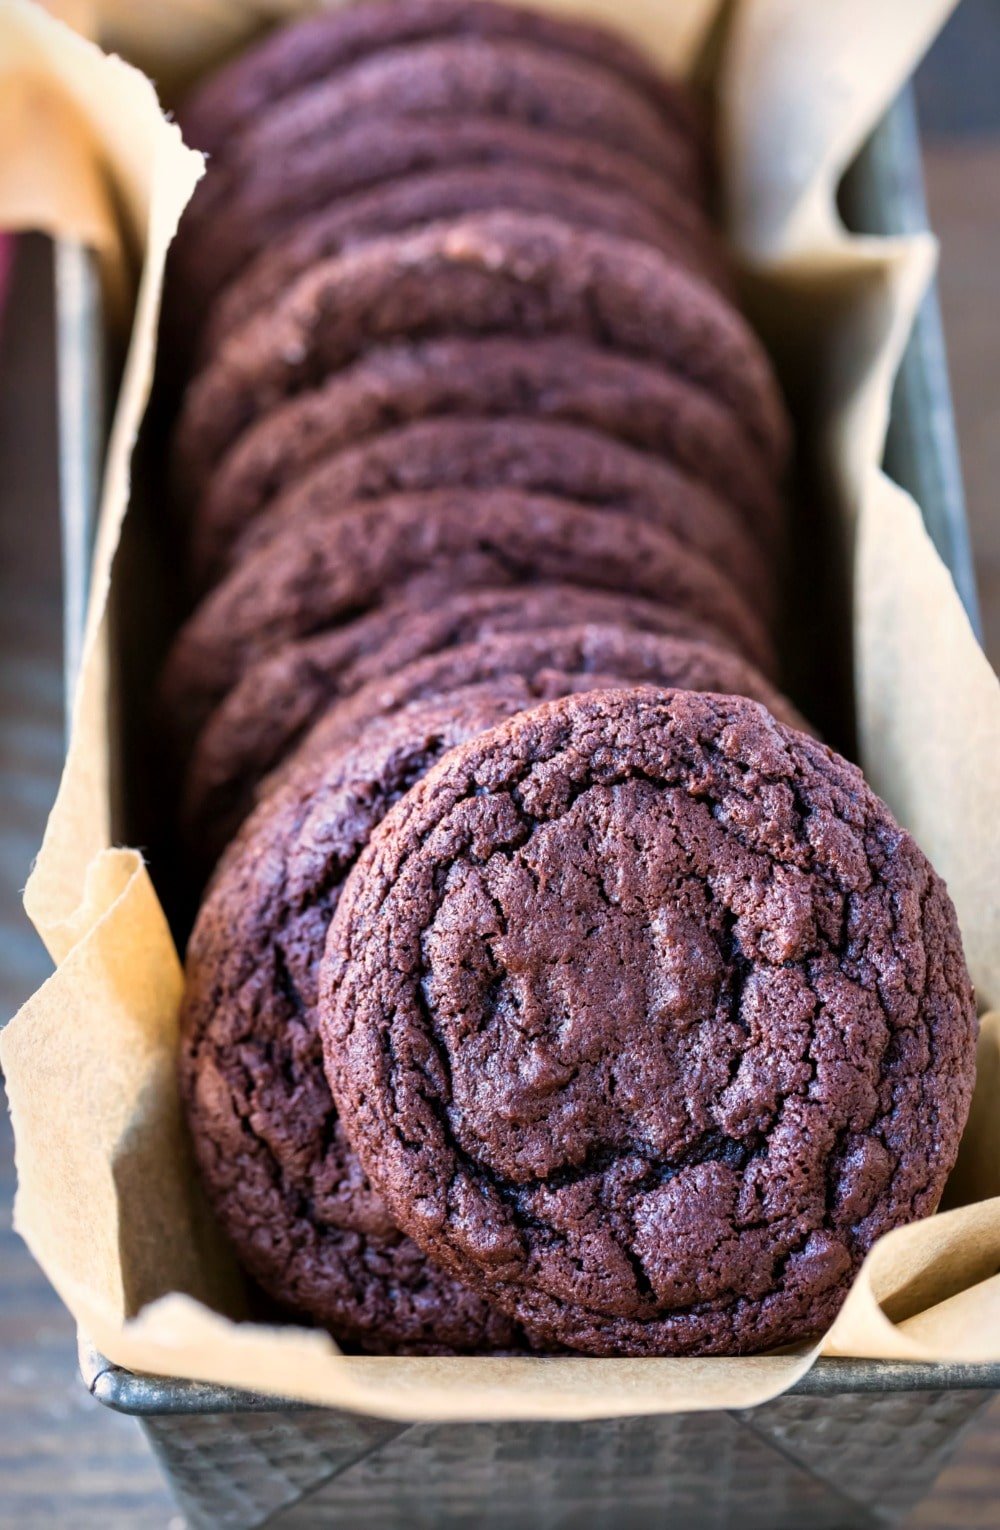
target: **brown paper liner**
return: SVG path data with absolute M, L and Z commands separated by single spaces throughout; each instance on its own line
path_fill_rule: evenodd
M 25 0 L 8 0 L 0 15 L 0 221 L 84 238 L 101 251 L 111 289 L 135 293 L 129 345 L 109 445 L 85 653 L 65 773 L 25 902 L 59 969 L 9 1026 L 1 1042 L 18 1148 L 17 1226 L 83 1330 L 112 1360 L 137 1370 L 235 1385 L 403 1419 L 581 1418 L 754 1405 L 791 1385 L 820 1353 L 919 1360 L 1000 1361 L 1000 1015 L 984 1021 L 976 1098 L 945 1212 L 887 1236 L 873 1249 L 824 1345 L 793 1354 L 718 1360 L 348 1359 L 322 1333 L 242 1323 L 238 1279 L 204 1212 L 179 1114 L 174 1072 L 181 967 L 141 856 L 111 846 L 107 606 L 112 560 L 127 502 L 130 451 L 149 396 L 164 255 L 202 166 L 161 113 L 153 88 L 133 67 L 103 54 Z M 809 378 L 816 429 L 803 444 L 836 501 L 845 542 L 853 548 L 854 646 L 860 752 L 869 777 L 950 882 L 983 1009 L 1000 1002 L 1000 694 L 914 504 L 878 471 L 894 371 L 934 264 L 934 241 L 850 238 L 835 215 L 836 180 L 951 8 L 949 0 L 843 0 L 819 7 L 792 0 L 742 0 L 734 6 L 719 75 L 722 159 L 732 238 L 753 274 L 754 306 L 792 390 Z M 76 19 L 173 88 L 261 24 L 297 8 L 293 1 L 182 0 L 147 8 L 124 0 L 73 0 Z M 623 29 L 669 66 L 691 69 L 716 18 L 717 0 L 543 0 L 553 8 L 586 13 Z

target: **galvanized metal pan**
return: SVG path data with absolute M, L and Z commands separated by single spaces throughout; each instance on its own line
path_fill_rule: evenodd
M 339 1518 L 352 1526 L 468 1525 L 676 1526 L 801 1527 L 889 1524 L 899 1518 L 933 1480 L 960 1428 L 1000 1385 L 1000 1366 L 935 1366 L 823 1359 L 784 1397 L 749 1414 L 711 1414 L 558 1426 L 469 1425 L 402 1427 L 195 1382 L 132 1375 L 95 1352 L 81 1336 L 80 1363 L 85 1386 L 103 1406 L 141 1418 L 191 1525 L 305 1525 Z M 104 367 L 99 291 L 93 265 L 80 247 L 62 245 L 56 258 L 67 689 L 78 669 L 105 426 Z M 885 464 L 892 477 L 913 494 L 976 628 L 978 607 L 938 303 L 933 291 L 922 308 L 896 387 Z M 907 90 L 879 126 L 845 180 L 841 203 L 851 228 L 871 233 L 908 233 L 928 227 L 912 93 Z

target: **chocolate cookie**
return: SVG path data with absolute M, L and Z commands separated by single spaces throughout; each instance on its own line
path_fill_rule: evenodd
M 237 176 L 252 168 L 264 154 L 286 155 L 304 142 L 325 141 L 332 134 L 366 121 L 378 126 L 390 117 L 495 116 L 605 144 L 640 160 L 688 194 L 705 196 L 699 147 L 690 135 L 673 131 L 653 105 L 598 63 L 572 58 L 519 41 L 451 37 L 387 49 L 300 90 L 268 108 L 258 122 L 245 129 L 226 156 Z
M 788 423 L 766 352 L 742 316 L 711 287 L 640 243 L 576 229 L 543 217 L 494 212 L 371 243 L 319 265 L 300 279 L 276 308 L 234 333 L 186 391 L 175 438 L 182 482 L 198 486 L 226 447 L 262 413 L 345 366 L 373 344 L 460 334 L 560 335 L 581 339 L 655 363 L 711 395 L 737 419 L 775 468 L 785 463 Z
M 328 937 L 318 1010 L 328 1077 L 349 1138 L 397 1223 L 443 1266 L 542 1333 L 587 1353 L 629 1355 L 747 1353 L 812 1336 L 830 1324 L 865 1253 L 884 1231 L 934 1211 L 957 1150 L 973 1087 L 976 1017 L 954 912 L 942 881 L 853 767 L 807 736 L 784 728 L 753 702 L 688 693 L 632 691 L 560 701 L 517 718 L 444 758 L 384 819 L 346 884 Z
M 394 713 L 415 702 L 450 695 L 453 691 L 514 675 L 543 688 L 546 675 L 553 671 L 585 677 L 600 674 L 617 676 L 618 681 L 744 695 L 763 702 L 779 720 L 797 728 L 807 726 L 791 704 L 738 655 L 712 644 L 592 622 L 585 626 L 564 625 L 496 634 L 429 653 L 399 669 L 389 668 L 347 696 L 330 702 L 299 752 L 327 751 L 334 740 L 356 738 L 374 718 Z M 204 758 L 196 748 L 189 771 L 184 812 L 189 842 L 200 865 L 210 867 L 251 805 L 261 774 L 245 783 L 245 793 L 238 804 L 206 792 L 207 779 L 198 773 Z M 414 622 L 414 646 L 419 646 L 419 632 L 439 629 L 441 623 L 431 614 L 421 623 Z M 233 745 L 241 739 L 228 739 L 229 780 L 232 776 Z
M 544 689 L 545 676 L 552 671 L 581 676 L 613 675 L 620 681 L 666 688 L 740 695 L 761 702 L 782 723 L 803 730 L 807 725 L 790 703 L 738 654 L 717 645 L 593 623 L 580 627 L 557 627 L 485 637 L 429 656 L 368 683 L 349 697 L 333 704 L 319 727 L 300 750 L 325 749 L 332 738 L 353 738 L 375 718 L 391 714 L 414 702 L 448 695 L 456 689 L 516 675 Z
M 191 740 L 211 710 L 253 662 L 286 643 L 353 619 L 417 583 L 429 599 L 467 588 L 557 580 L 652 598 L 689 613 L 769 673 L 774 671 L 774 651 L 763 624 L 715 569 L 668 534 L 639 520 L 629 524 L 627 537 L 617 515 L 566 501 L 501 490 L 440 492 L 391 498 L 348 510 L 333 519 L 321 514 L 299 524 L 297 534 L 244 559 L 205 599 L 178 633 L 165 665 L 161 693 L 164 712 L 179 738 Z
M 386 432 L 355 448 L 336 455 L 296 482 L 245 529 L 228 555 L 193 533 L 194 566 L 204 582 L 282 535 L 294 536 L 298 523 L 317 514 L 335 515 L 356 502 L 398 494 L 449 488 L 509 488 L 595 504 L 661 527 L 710 561 L 745 593 L 749 602 L 767 616 L 774 613 L 775 572 L 737 514 L 713 492 L 667 463 L 583 427 L 513 416 L 504 418 L 433 419 Z
M 312 637 L 289 643 L 250 666 L 209 717 L 195 740 L 186 769 L 182 813 L 187 839 L 200 864 L 210 864 L 250 810 L 258 784 L 289 755 L 306 732 L 335 703 L 374 681 L 395 675 L 418 660 L 484 638 L 539 629 L 594 623 L 700 642 L 714 638 L 713 630 L 685 611 L 637 597 L 563 584 L 540 584 L 452 593 L 427 605 L 408 597 L 392 600 L 367 615 Z
M 409 176 L 345 198 L 296 223 L 284 237 L 273 240 L 220 292 L 207 317 L 199 348 L 204 359 L 212 354 L 232 332 L 273 303 L 312 265 L 378 236 L 411 230 L 432 221 L 497 210 L 543 213 L 573 225 L 640 240 L 704 276 L 728 293 L 732 290 L 731 272 L 717 236 L 707 222 L 691 220 L 689 226 L 666 220 L 629 192 L 559 174 L 546 167 L 519 166 L 515 176 L 506 166 L 474 165 Z
M 264 110 L 312 82 L 329 77 L 383 50 L 450 36 L 523 41 L 535 47 L 598 64 L 618 75 L 656 104 L 664 118 L 692 137 L 705 137 L 705 119 L 693 92 L 680 82 L 665 77 L 616 32 L 578 20 L 485 0 L 371 0 L 365 4 L 329 10 L 278 30 L 213 73 L 192 93 L 179 115 L 186 140 L 213 155 L 224 154 L 230 142 L 255 123 Z
M 185 996 L 181 1019 L 181 1083 L 195 1150 L 214 1211 L 245 1267 L 269 1295 L 292 1312 L 307 1315 L 344 1340 L 368 1350 L 431 1353 L 509 1349 L 524 1343 L 515 1325 L 433 1266 L 397 1229 L 357 1164 L 326 1085 L 314 1013 L 318 967 L 327 928 L 343 880 L 373 827 L 410 782 L 447 750 L 533 701 L 527 686 L 514 682 L 393 719 L 391 725 L 372 728 L 358 747 L 333 753 L 290 776 L 284 789 L 259 810 L 226 857 L 200 910 L 187 950 Z
M 430 120 L 390 118 L 377 126 L 366 122 L 315 143 L 305 142 L 284 156 L 266 156 L 249 175 L 238 177 L 223 170 L 205 177 L 186 211 L 170 256 L 170 288 L 178 315 L 190 316 L 187 305 L 193 304 L 197 318 L 209 299 L 269 242 L 281 237 L 311 213 L 333 206 L 338 200 L 404 177 L 447 168 L 497 165 L 513 177 L 525 170 L 544 168 L 566 180 L 617 190 L 643 205 L 680 232 L 705 228 L 705 210 L 634 157 L 592 141 L 498 118 L 465 116 Z
M 453 339 L 377 348 L 323 384 L 274 409 L 238 438 L 209 478 L 195 515 L 199 537 L 209 546 L 225 547 L 266 503 L 321 460 L 395 426 L 436 417 L 528 415 L 590 427 L 671 463 L 733 505 L 749 530 L 772 554 L 782 538 L 783 507 L 774 476 L 736 421 L 707 394 L 650 365 L 572 340 Z

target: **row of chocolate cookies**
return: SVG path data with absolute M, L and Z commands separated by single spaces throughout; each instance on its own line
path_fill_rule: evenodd
M 648 598 L 659 609 L 628 622 L 736 649 L 766 674 L 775 668 L 770 629 L 784 516 L 779 486 L 789 443 L 783 408 L 761 346 L 724 294 L 729 273 L 708 213 L 711 183 L 706 129 L 696 100 L 608 34 L 535 11 L 450 0 L 354 6 L 283 31 L 205 84 L 182 117 L 190 137 L 213 153 L 207 177 L 180 231 L 171 272 L 171 333 L 193 343 L 194 375 L 183 395 L 173 457 L 178 499 L 187 509 L 193 583 L 208 593 L 179 640 L 163 686 L 167 709 L 184 748 L 193 750 L 184 799 L 192 840 L 214 855 L 244 811 L 258 780 L 316 716 L 303 704 L 286 736 L 270 714 L 276 649 L 324 706 L 348 685 L 337 642 L 311 640 L 403 589 L 408 607 L 438 605 L 442 592 L 541 580 Z
M 719 1256 L 721 1208 L 661 1231 L 688 1253 L 651 1251 L 635 1204 L 691 1168 L 705 1205 L 762 1152 L 763 1118 L 825 1061 L 804 1017 L 769 1072 L 758 1054 L 777 1046 L 764 1020 L 733 1020 L 769 940 L 795 959 L 796 915 L 762 885 L 802 871 L 802 826 L 754 820 L 754 790 L 814 792 L 852 849 L 829 829 L 822 899 L 869 875 L 882 822 L 852 770 L 794 731 L 802 722 L 775 689 L 773 635 L 788 429 L 766 356 L 731 301 L 729 272 L 708 215 L 711 155 L 698 103 L 611 35 L 543 13 L 470 0 L 402 0 L 341 8 L 279 32 L 204 84 L 182 120 L 213 159 L 177 245 L 167 314 L 185 315 L 179 359 L 191 367 L 176 430 L 173 467 L 199 600 L 167 662 L 161 695 L 185 769 L 181 815 L 194 864 L 213 873 L 188 948 L 182 1084 L 209 1198 L 246 1268 L 273 1300 L 365 1351 L 476 1352 L 562 1346 L 600 1354 L 754 1349 L 795 1336 L 827 1315 L 865 1240 L 847 1246 L 834 1213 L 813 1205 L 824 1154 L 802 1172 L 809 1208 L 756 1215 L 756 1254 Z M 698 798 L 720 748 L 732 756 L 713 822 L 730 813 L 764 856 L 751 868 L 700 863 L 688 832 L 685 873 L 709 886 L 708 935 L 694 933 L 698 907 L 668 919 L 640 899 L 629 918 L 658 933 L 659 972 L 637 933 L 613 935 L 584 897 L 556 944 L 551 911 L 539 905 L 513 954 L 507 890 L 481 886 L 449 907 L 442 943 L 420 913 L 419 1035 L 405 1001 L 379 1009 L 379 947 L 392 922 L 416 917 L 404 848 L 412 814 L 436 813 L 459 773 L 487 813 L 509 756 L 523 772 L 579 734 L 571 752 L 581 782 L 620 791 L 640 768 L 648 787 Z M 622 852 L 640 855 L 649 805 L 637 800 L 626 825 L 605 809 L 550 853 L 564 896 L 595 846 L 612 881 Z M 572 1082 L 545 1027 L 573 1027 L 577 991 L 532 990 L 555 967 L 602 995 L 604 1026 L 578 1011 L 586 1035 Z M 622 1027 L 648 1028 L 651 1002 L 662 1025 L 683 1031 L 681 1080 L 630 1043 Z M 756 1028 L 750 1093 L 719 1126 L 718 1086 L 746 1096 L 739 1036 Z M 946 1044 L 962 1052 L 962 990 L 953 958 L 947 965 Z M 848 1153 L 846 1117 L 836 1128 L 843 1178 L 871 1176 L 868 1139 Z M 463 1138 L 465 1105 L 526 1151 Z M 683 833 L 658 825 L 661 905 Z M 530 833 L 498 850 L 529 890 Z M 452 848 L 429 882 L 447 897 L 463 856 Z M 601 760 L 624 752 L 632 762 L 612 788 Z M 708 1280 L 700 1238 L 711 1237 L 720 1269 Z M 641 754 L 646 734 L 662 749 L 659 776 Z M 958 1066 L 948 1107 L 957 1115 L 966 1076 Z M 638 1075 L 657 1103 L 638 1117 Z M 685 973 L 685 1001 L 663 998 Z

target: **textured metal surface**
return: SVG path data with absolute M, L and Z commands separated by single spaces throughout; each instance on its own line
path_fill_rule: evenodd
M 921 510 L 929 535 L 951 574 L 976 632 L 980 632 L 980 617 L 940 307 L 935 284 L 921 306 L 896 379 L 883 464 L 891 477 L 911 493 Z M 928 221 L 916 113 L 912 90 L 907 88 L 889 111 L 844 179 L 840 201 L 846 221 L 855 231 L 880 235 L 913 235 L 927 231 Z
M 245 1527 L 284 1521 L 282 1511 L 309 1500 L 332 1476 L 345 1472 L 407 1427 L 349 1414 L 325 1412 L 271 1413 L 264 1415 L 217 1415 L 145 1422 L 146 1433 L 165 1471 L 190 1526 L 209 1525 L 241 1530 Z
M 947 1461 L 963 1429 L 990 1400 L 989 1392 L 962 1390 L 849 1394 L 820 1399 L 787 1395 L 740 1416 L 746 1424 L 807 1473 L 859 1506 L 871 1510 L 881 1523 L 894 1523 L 922 1498 Z
M 251 1417 L 236 1415 L 217 1419 L 218 1436 L 191 1421 L 148 1421 L 146 1426 L 192 1526 L 248 1527 L 265 1523 L 291 1530 L 327 1523 L 392 1530 L 434 1530 L 475 1525 L 482 1530 L 552 1529 L 649 1530 L 669 1524 L 672 1530 L 709 1530 L 738 1525 L 745 1530 L 798 1530 L 807 1518 L 812 1530 L 879 1524 L 730 1414 L 691 1415 L 590 1424 L 414 1425 L 348 1459 L 341 1433 L 349 1421 L 336 1414 Z M 266 1456 L 267 1500 L 249 1490 L 251 1479 L 263 1477 L 258 1451 Z M 303 1473 L 315 1472 L 326 1454 L 326 1470 L 304 1483 Z M 294 1499 L 280 1497 L 302 1484 Z
M 741 1530 L 819 1530 L 894 1523 L 930 1486 L 963 1426 L 1000 1386 L 1000 1367 L 921 1367 L 864 1362 L 822 1362 L 788 1395 L 747 1414 L 714 1413 L 579 1424 L 423 1425 L 407 1427 L 335 1412 L 304 1409 L 225 1388 L 131 1375 L 81 1345 L 81 1368 L 94 1397 L 117 1411 L 139 1414 L 191 1526 L 282 1526 L 287 1530 L 323 1522 L 382 1527 L 562 1527 L 737 1527 Z M 896 389 L 886 466 L 914 494 L 975 622 L 976 601 L 936 297 L 925 304 Z M 911 102 L 904 96 L 874 135 L 845 184 L 844 205 L 852 226 L 874 232 L 908 232 L 926 225 Z M 67 387 L 62 393 L 64 447 L 74 440 L 78 467 L 84 459 L 94 397 Z M 87 496 L 74 493 L 65 506 L 68 540 L 89 551 Z M 74 320 L 84 352 L 96 315 L 83 304 Z
M 536 1527 L 655 1527 L 757 1530 L 893 1525 L 922 1497 L 947 1460 L 960 1433 L 990 1396 L 981 1390 L 785 1397 L 750 1412 L 649 1418 L 586 1424 L 418 1425 L 405 1427 L 328 1411 L 146 1419 L 145 1426 L 191 1525 L 304 1527 L 327 1521 L 386 1530 L 476 1524 L 484 1530 L 518 1530 L 524 1522 Z

